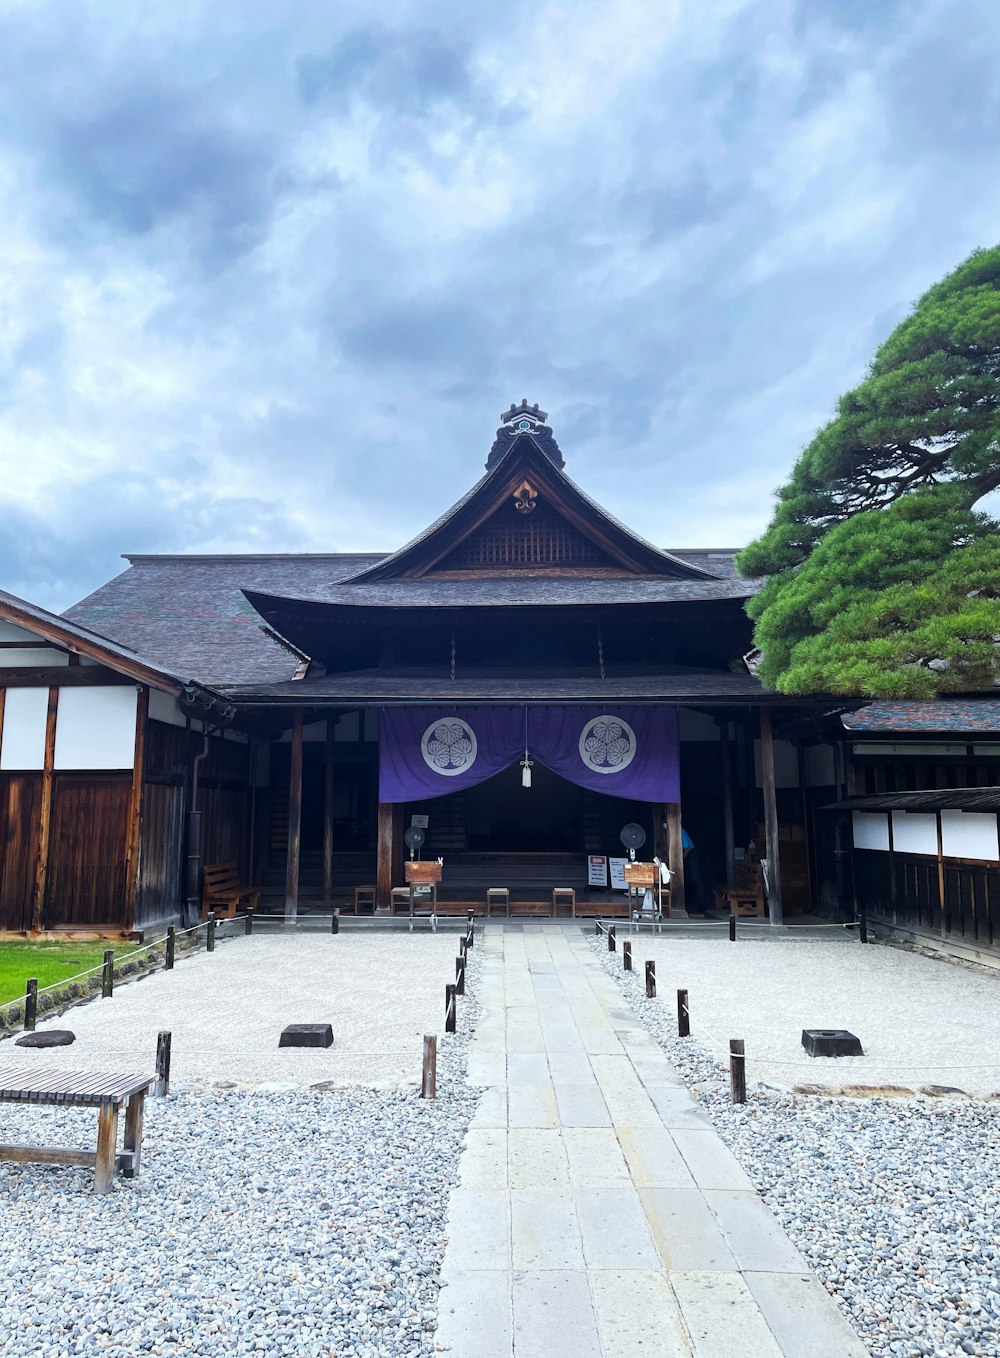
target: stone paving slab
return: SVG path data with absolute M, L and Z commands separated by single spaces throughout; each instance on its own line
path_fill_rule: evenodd
M 450 1205 L 437 1348 L 455 1358 L 688 1358 L 864 1358 L 866 1350 L 792 1245 L 669 1062 L 629 1009 L 578 929 L 548 923 L 513 933 L 489 926 L 478 940 L 491 981 L 478 1040 L 473 1041 L 470 1079 L 486 1079 Z

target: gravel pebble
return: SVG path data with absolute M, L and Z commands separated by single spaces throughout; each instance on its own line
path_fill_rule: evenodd
M 872 1352 L 897 1358 L 946 1358 L 966 1354 L 995 1358 L 1000 1354 L 1000 1106 L 961 1098 L 855 1099 L 802 1096 L 751 1084 L 748 1104 L 735 1107 L 729 1100 L 728 1073 L 695 1039 L 678 1039 L 672 997 L 646 1000 L 641 972 L 624 973 L 618 954 L 608 954 L 604 940 L 591 938 L 593 948 L 628 1000 L 689 1085 L 763 1197 Z

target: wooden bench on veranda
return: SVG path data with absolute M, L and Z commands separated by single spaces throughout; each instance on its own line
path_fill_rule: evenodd
M 43 1147 L 0 1144 L 0 1161 L 49 1163 L 95 1167 L 94 1189 L 98 1193 L 109 1194 L 116 1167 L 128 1179 L 139 1174 L 145 1094 L 154 1081 L 154 1076 L 73 1071 L 57 1067 L 37 1067 L 8 1063 L 0 1065 L 0 1101 L 29 1105 L 56 1105 L 62 1107 L 96 1107 L 98 1114 L 97 1151 L 56 1147 Z M 125 1103 L 124 1149 L 117 1151 L 119 1109 Z
M 235 916 L 239 907 L 244 904 L 248 910 L 255 910 L 259 904 L 260 889 L 240 883 L 235 862 L 205 865 L 203 872 L 203 892 L 202 919 L 212 912 L 219 916 L 231 918 Z

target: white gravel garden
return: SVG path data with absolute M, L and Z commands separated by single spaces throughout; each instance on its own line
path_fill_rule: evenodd
M 848 942 L 693 940 L 632 935 L 634 972 L 623 972 L 620 950 L 610 955 L 603 937 L 590 940 L 629 1001 L 690 1085 L 765 1199 L 874 1354 L 906 1358 L 998 1357 L 1000 1349 L 1000 1059 L 995 1067 L 1000 977 L 894 949 Z M 810 1059 L 799 1046 L 803 1027 L 846 1027 L 861 1037 L 866 1057 Z M 834 1097 L 791 1092 L 806 1078 L 833 1089 L 893 1084 L 910 1089 L 946 1084 L 983 1095 Z M 731 1036 L 746 1041 L 749 1102 L 739 1107 L 730 1102 L 727 1052 Z M 677 1038 L 676 989 L 689 990 L 692 1037 Z M 649 957 L 656 961 L 658 999 L 645 999 L 642 964 Z
M 0 1354 L 20 1358 L 61 1358 L 65 1355 L 295 1355 L 304 1358 L 432 1355 L 448 1198 L 479 1092 L 464 1083 L 466 1049 L 477 1010 L 472 994 L 459 1001 L 459 1033 L 443 1037 L 444 984 L 453 980 L 457 935 L 323 935 L 302 933 L 220 943 L 215 953 L 178 961 L 175 970 L 116 990 L 113 999 L 76 1007 L 46 1026 L 70 1027 L 78 1036 L 72 1047 L 28 1053 L 2 1041 L 0 1057 L 90 1068 L 151 1069 L 157 1029 L 173 1030 L 174 1080 L 170 1098 L 148 1100 L 142 1171 L 103 1199 L 92 1195 L 90 1170 L 0 1163 Z M 5 1142 L 89 1145 L 94 1135 L 94 1112 L 0 1105 Z M 279 1032 L 289 1022 L 332 1022 L 333 1049 L 277 1049 Z M 419 1099 L 420 1045 L 425 1031 L 439 1034 L 438 1099 Z M 470 993 L 479 967 L 473 951 L 468 974 Z

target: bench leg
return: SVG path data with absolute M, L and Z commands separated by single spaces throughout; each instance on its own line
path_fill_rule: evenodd
M 98 1132 L 95 1173 L 95 1193 L 106 1194 L 110 1192 L 114 1174 L 118 1123 L 118 1106 L 111 1103 L 104 1103 L 99 1106 L 98 1121 Z
M 126 1162 L 123 1168 L 123 1176 L 129 1178 L 136 1177 L 139 1172 L 143 1129 L 144 1103 L 145 1095 L 143 1091 L 132 1095 L 127 1102 L 124 1133 L 124 1149 L 132 1152 L 131 1162 Z

